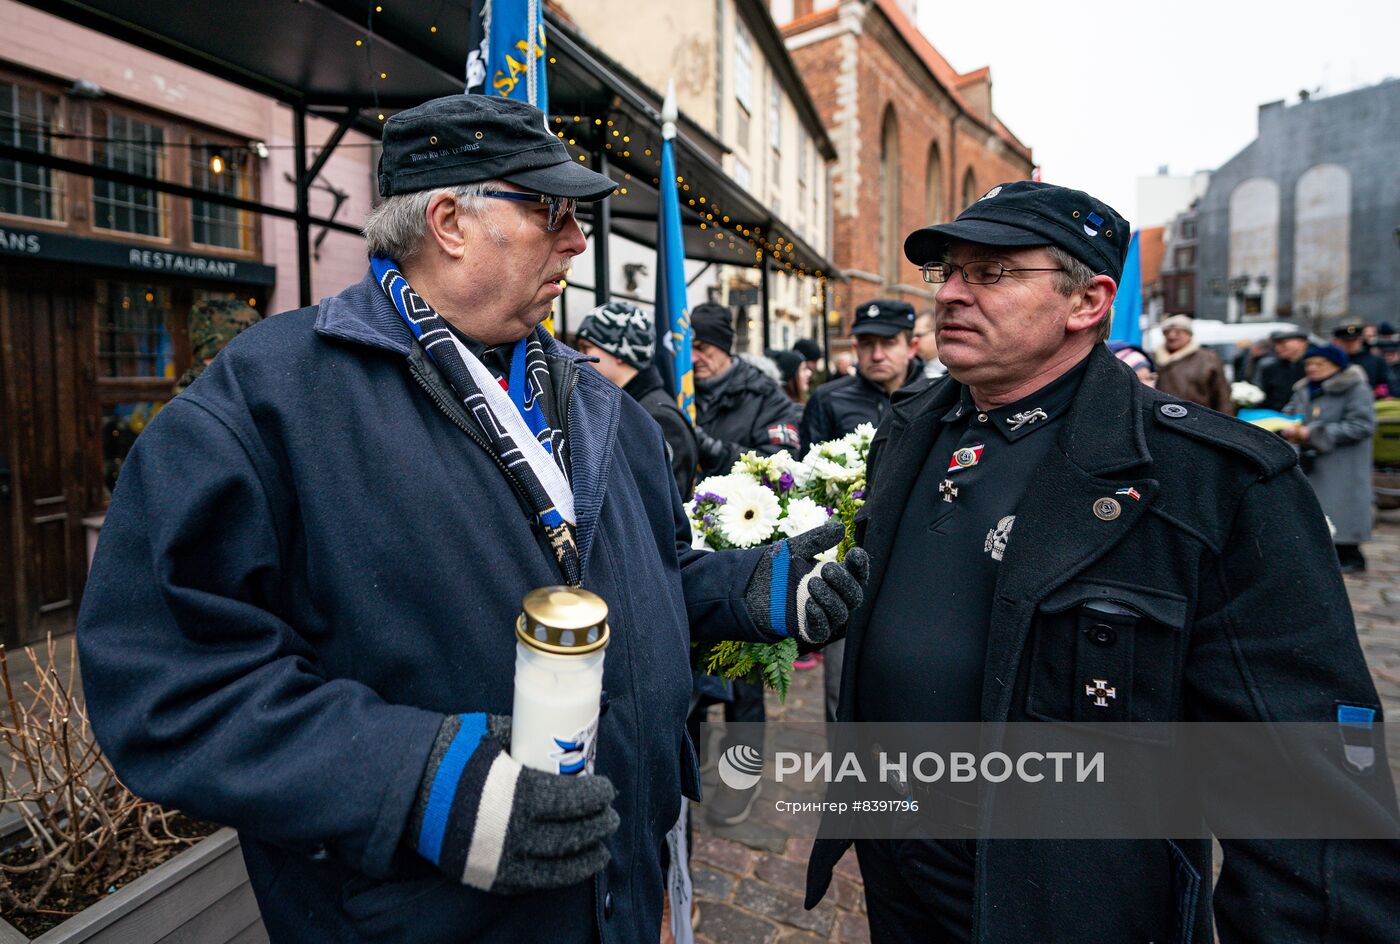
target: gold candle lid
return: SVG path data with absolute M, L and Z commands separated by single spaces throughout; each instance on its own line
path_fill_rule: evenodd
M 602 598 L 588 590 L 560 585 L 537 588 L 526 595 L 522 603 L 522 612 L 517 621 L 516 633 L 519 640 L 540 651 L 563 655 L 581 655 L 590 653 L 606 646 L 609 638 L 608 606 Z

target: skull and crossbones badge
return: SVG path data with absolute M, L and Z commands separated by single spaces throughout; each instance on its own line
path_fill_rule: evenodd
M 995 527 L 989 530 L 985 540 L 984 549 L 996 561 L 1001 561 L 1003 557 L 1014 521 L 1016 516 L 1012 515 L 1001 518 Z

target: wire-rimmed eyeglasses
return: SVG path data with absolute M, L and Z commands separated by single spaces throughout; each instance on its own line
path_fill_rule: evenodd
M 993 261 L 975 261 L 960 265 L 947 262 L 927 263 L 921 267 L 924 282 L 932 284 L 940 284 L 949 280 L 954 271 L 959 271 L 966 283 L 976 285 L 996 284 L 1007 272 L 1061 272 L 1066 271 L 1061 267 L 1046 268 L 1034 267 L 1028 268 L 1022 267 L 1012 268 Z
M 558 232 L 566 219 L 574 214 L 578 202 L 576 198 L 557 196 L 524 191 L 486 190 L 481 195 L 492 198 L 512 200 L 520 202 L 547 204 L 548 214 L 546 229 L 550 232 Z

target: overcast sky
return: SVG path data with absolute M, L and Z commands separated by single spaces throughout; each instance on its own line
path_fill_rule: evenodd
M 1167 164 L 1174 175 L 1222 165 L 1256 136 L 1258 104 L 1281 99 L 1296 103 L 1300 89 L 1321 89 L 1326 96 L 1400 76 L 1400 3 L 1395 0 L 1332 0 L 1304 3 L 1297 0 L 1178 0 L 1167 3 L 1005 0 L 977 6 L 949 0 L 919 0 L 919 27 L 961 73 L 989 64 L 992 70 L 994 111 L 1021 140 L 1031 146 L 1047 182 L 1088 190 L 1134 221 L 1136 180 Z

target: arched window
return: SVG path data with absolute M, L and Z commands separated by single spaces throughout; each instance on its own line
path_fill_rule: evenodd
M 962 188 L 962 202 L 964 208 L 977 200 L 980 195 L 972 169 L 970 167 L 966 172 L 964 176 Z
M 900 156 L 898 126 L 893 106 L 887 106 L 882 121 L 880 171 L 880 273 L 887 287 L 899 282 L 899 262 L 901 253 L 900 236 Z
M 940 150 L 936 141 L 930 145 L 926 169 L 925 218 L 922 222 L 926 225 L 942 223 L 944 218 L 943 179 Z
M 1321 164 L 1310 168 L 1299 177 L 1295 190 L 1293 303 L 1295 310 L 1318 326 L 1348 312 L 1349 304 L 1349 241 L 1351 217 L 1351 181 L 1349 172 L 1341 165 Z
M 1280 187 L 1271 178 L 1255 177 L 1241 182 L 1231 191 L 1228 207 L 1229 243 L 1227 321 L 1238 321 L 1246 315 L 1272 317 L 1275 311 L 1278 286 L 1280 200 Z

